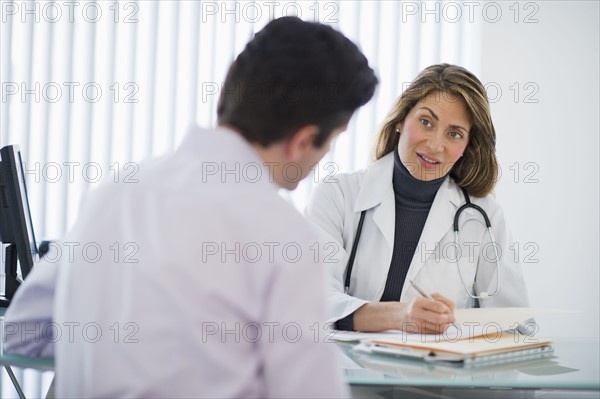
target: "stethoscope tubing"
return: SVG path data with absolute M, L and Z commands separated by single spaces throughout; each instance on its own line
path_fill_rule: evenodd
M 347 266 L 344 289 L 344 293 L 348 294 L 350 283 L 351 274 L 357 250 L 358 245 L 360 238 L 365 217 L 366 213 L 365 209 L 361 214 L 357 230 L 351 251 Z
M 458 209 L 455 215 L 453 224 L 454 234 L 454 245 L 458 246 L 460 241 L 459 236 L 459 218 L 461 213 L 465 210 L 469 208 L 475 209 L 481 214 L 484 219 L 485 224 L 491 240 L 495 255 L 496 265 L 496 290 L 492 293 L 483 292 L 478 296 L 474 281 L 473 288 L 473 294 L 468 288 L 465 282 L 460 266 L 458 256 L 454 259 L 460 276 L 461 281 L 468 295 L 472 299 L 484 299 L 491 296 L 497 295 L 499 291 L 500 273 L 499 260 L 496 242 L 493 235 L 490 221 L 486 212 L 479 206 L 471 202 L 468 192 L 463 188 L 461 187 L 466 203 Z

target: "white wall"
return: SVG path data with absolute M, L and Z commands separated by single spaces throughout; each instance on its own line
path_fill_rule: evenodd
M 599 336 L 599 133 L 599 3 L 595 1 L 531 2 L 528 10 L 520 3 L 519 23 L 515 23 L 515 12 L 503 6 L 504 16 L 496 23 L 483 23 L 481 80 L 490 85 L 488 94 L 493 98 L 499 86 L 503 93 L 491 107 L 498 137 L 497 147 L 503 173 L 497 188 L 497 195 L 506 212 L 514 237 L 518 243 L 533 306 L 540 306 L 582 310 L 579 315 L 539 317 L 543 335 L 558 336 Z M 538 22 L 525 24 L 522 20 L 531 13 Z M 526 94 L 532 94 L 529 99 L 538 103 L 524 102 Z M 532 255 L 529 260 L 540 262 L 532 263 L 525 261 L 525 255 Z M 515 173 L 515 163 L 519 164 L 519 177 Z M 514 97 L 517 91 L 516 81 L 519 88 L 518 102 Z

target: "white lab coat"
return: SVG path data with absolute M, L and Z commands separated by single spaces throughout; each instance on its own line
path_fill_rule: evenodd
M 49 254 L 46 261 L 36 265 L 5 315 L 5 351 L 32 356 L 56 354 L 56 397 L 337 397 L 349 395 L 332 345 L 325 345 L 325 271 L 323 265 L 315 262 L 309 247 L 315 243 L 315 231 L 302 215 L 280 197 L 265 167 L 253 148 L 237 134 L 223 128 L 211 131 L 192 128 L 175 153 L 141 164 L 135 182 L 108 182 L 90 193 L 84 202 L 77 223 L 59 247 L 63 255 Z M 66 248 L 74 248 L 72 259 Z
M 328 235 L 330 240 L 339 245 L 340 249 L 335 260 L 329 263 L 328 311 L 329 321 L 341 319 L 366 303 L 380 300 L 384 291 L 393 251 L 395 228 L 395 199 L 392 182 L 394 163 L 394 154 L 390 153 L 372 164 L 368 169 L 354 173 L 337 175 L 318 184 L 306 209 L 306 216 L 322 228 Z M 400 301 L 408 302 L 419 295 L 408 282 L 413 280 L 429 293 L 439 293 L 452 300 L 459 308 L 470 307 L 470 302 L 454 261 L 457 257 L 452 224 L 457 209 L 466 202 L 459 188 L 449 176 L 439 188 L 427 219 L 403 286 Z M 500 290 L 498 295 L 481 301 L 481 307 L 528 306 L 528 296 L 520 265 L 511 249 L 512 242 L 502 210 L 492 196 L 480 198 L 471 196 L 471 201 L 484 209 L 490 218 L 493 234 L 499 248 L 500 268 Z M 479 265 L 478 282 L 480 291 L 493 292 L 497 280 L 495 257 L 483 220 L 478 212 L 470 208 L 461 213 L 459 225 L 461 256 L 459 261 L 466 285 L 471 290 L 476 269 Z M 348 295 L 344 293 L 344 282 L 347 260 L 353 244 L 360 216 L 362 210 L 367 210 L 352 272 Z

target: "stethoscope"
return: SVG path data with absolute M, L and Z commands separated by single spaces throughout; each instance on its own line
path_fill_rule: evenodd
M 465 209 L 470 208 L 474 209 L 482 215 L 494 249 L 496 264 L 496 287 L 494 291 L 490 293 L 484 291 L 478 294 L 475 279 L 472 287 L 472 291 L 468 288 L 463 276 L 458 257 L 455 257 L 455 261 L 463 287 L 470 298 L 473 307 L 479 307 L 479 301 L 498 294 L 500 286 L 500 274 L 499 260 L 496 242 L 493 235 L 489 218 L 485 211 L 479 206 L 472 203 L 466 190 L 461 188 L 465 198 L 466 203 L 458 209 L 454 217 L 453 227 L 454 231 L 454 245 L 458 247 L 459 239 L 459 219 L 460 215 Z M 367 209 L 361 212 L 361 213 L 354 241 L 346 268 L 346 272 L 344 288 L 346 295 L 349 291 L 351 275 L 356 253 L 362 230 Z

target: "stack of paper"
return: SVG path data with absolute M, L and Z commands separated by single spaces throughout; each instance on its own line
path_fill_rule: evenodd
M 493 362 L 503 362 L 544 357 L 552 354 L 551 340 L 536 337 L 537 329 L 532 328 L 530 335 L 521 335 L 516 330 L 522 322 L 542 314 L 561 312 L 549 309 L 519 308 L 480 308 L 476 309 L 459 309 L 455 311 L 456 321 L 442 334 L 420 334 L 394 330 L 377 333 L 335 332 L 333 338 L 343 341 L 360 340 L 361 344 L 355 349 L 362 352 L 421 358 L 430 362 L 452 362 L 464 364 L 479 364 Z

